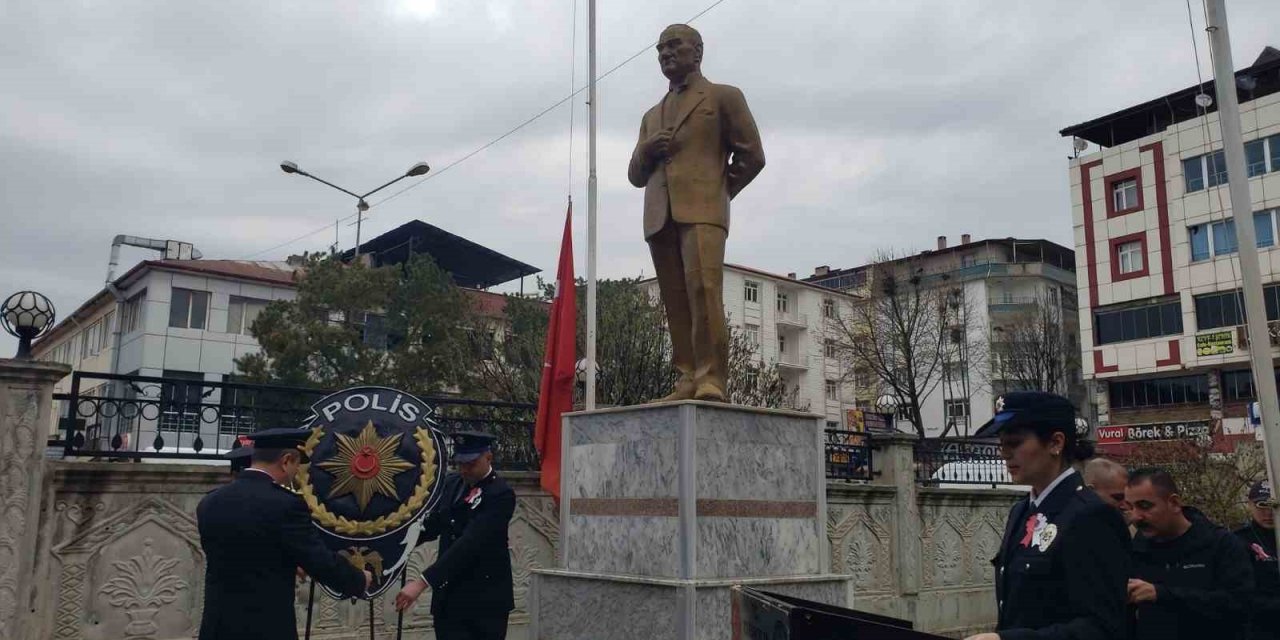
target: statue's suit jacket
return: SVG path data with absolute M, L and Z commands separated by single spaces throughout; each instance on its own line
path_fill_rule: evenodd
M 698 74 L 691 74 L 684 89 L 675 100 L 674 119 L 667 117 L 667 123 L 675 123 L 669 158 L 655 162 L 647 162 L 638 143 L 630 162 L 628 176 L 633 186 L 645 188 L 644 231 L 647 240 L 664 228 L 669 213 L 677 224 L 713 224 L 729 230 L 729 201 L 764 168 L 765 160 L 758 130 L 741 91 L 736 87 L 712 83 Z M 663 106 L 663 99 L 643 116 L 639 135 L 639 143 L 663 129 Z

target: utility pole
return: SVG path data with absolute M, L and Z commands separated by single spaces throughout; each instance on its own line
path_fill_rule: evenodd
M 596 0 L 588 0 L 588 40 L 589 56 L 588 123 L 589 127 L 587 257 L 586 351 L 585 410 L 594 410 L 596 406 L 596 373 L 597 283 L 596 260 L 597 236 L 597 186 L 596 153 L 597 126 L 596 122 L 597 106 L 596 79 Z
M 1280 403 L 1277 399 L 1270 335 L 1268 331 L 1255 230 L 1253 224 L 1236 85 L 1224 0 L 1207 0 L 1207 26 L 1214 63 L 1215 87 L 1227 169 L 1230 202 L 1239 246 L 1238 260 L 1240 264 L 1251 368 L 1260 409 L 1268 472 L 1272 488 L 1276 487 L 1276 475 L 1280 468 Z M 1275 533 L 1280 544 L 1280 528 Z

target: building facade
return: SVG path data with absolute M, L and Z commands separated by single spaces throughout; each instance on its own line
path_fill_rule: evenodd
M 842 428 L 847 425 L 847 410 L 854 408 L 853 386 L 846 381 L 845 372 L 829 341 L 831 315 L 851 301 L 848 295 L 788 277 L 738 265 L 726 264 L 724 268 L 724 306 L 728 324 L 758 347 L 757 356 L 764 363 L 776 363 L 781 374 L 790 387 L 798 388 L 798 407 L 825 416 L 828 428 Z M 659 294 L 657 280 L 651 279 L 639 283 L 656 301 Z
M 1218 114 L 1211 105 L 1207 113 L 1195 103 L 1196 94 L 1216 94 L 1211 82 L 1207 87 L 1194 86 L 1063 130 L 1062 135 L 1075 137 L 1077 150 L 1096 144 L 1099 149 L 1071 160 L 1068 169 L 1076 249 L 1085 265 L 1077 272 L 1084 376 L 1091 383 L 1101 443 L 1118 443 L 1213 433 L 1218 440 L 1253 436 L 1244 415 L 1254 395 L 1244 337 L 1238 245 L 1230 207 Z M 1269 320 L 1280 321 L 1280 253 L 1277 249 L 1277 225 L 1280 214 L 1280 53 L 1270 48 L 1254 64 L 1236 73 L 1247 165 L 1248 180 Z
M 1054 317 L 1063 318 L 1060 337 L 1074 355 L 1078 333 L 1075 321 L 1075 271 L 1073 251 L 1046 240 L 998 239 L 973 241 L 965 234 L 958 245 L 948 246 L 946 236 L 939 236 L 935 250 L 843 270 L 820 266 L 805 281 L 851 294 L 855 302 L 873 297 L 877 274 L 891 273 L 904 281 L 917 278 L 922 288 L 946 294 L 935 299 L 946 307 L 938 321 L 946 330 L 945 354 L 930 375 L 917 375 L 917 385 L 922 389 L 919 412 L 925 436 L 968 436 L 994 415 L 995 399 L 1004 392 L 1034 386 L 1015 374 L 1010 361 L 1009 336 L 1020 335 L 1019 328 L 1048 304 Z M 911 432 L 909 400 L 899 397 L 872 373 L 857 371 L 854 376 L 854 399 L 857 407 L 880 412 L 897 412 L 897 428 Z M 1063 363 L 1055 382 L 1062 391 L 1083 400 L 1078 363 L 1073 359 Z
M 236 360 L 261 349 L 249 331 L 255 318 L 273 300 L 291 300 L 295 297 L 294 268 L 287 263 L 219 260 L 150 260 L 141 262 L 114 283 L 122 302 L 105 288 L 60 322 L 32 348 L 34 358 L 70 364 L 74 371 L 162 377 L 176 382 L 152 388 L 124 389 L 119 393 L 139 393 L 180 402 L 190 396 L 194 402 L 219 402 L 219 397 L 203 397 L 202 381 L 225 382 L 237 373 Z M 139 434 L 154 438 L 154 430 L 179 432 L 200 422 L 198 416 L 162 411 Z M 89 379 L 80 395 L 108 396 L 109 381 Z M 56 384 L 55 393 L 70 392 L 71 375 Z M 201 435 L 212 447 L 214 432 Z M 118 357 L 116 349 L 117 328 L 119 343 Z

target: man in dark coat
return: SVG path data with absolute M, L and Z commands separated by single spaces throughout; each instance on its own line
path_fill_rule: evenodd
M 335 590 L 352 596 L 365 592 L 372 578 L 323 545 L 304 500 L 286 487 L 305 458 L 299 447 L 311 433 L 304 429 L 271 429 L 251 435 L 254 444 L 250 467 L 239 474 L 234 481 L 208 494 L 197 507 L 198 528 L 206 562 L 204 610 L 199 633 L 199 640 L 297 640 L 293 582 L 298 568 Z
M 1255 483 L 1250 489 L 1248 495 L 1251 517 L 1249 524 L 1233 532 L 1245 545 L 1253 562 L 1255 585 L 1254 595 L 1249 604 L 1250 627 L 1248 636 L 1249 640 L 1280 640 L 1280 560 L 1277 553 L 1274 512 L 1277 505 L 1268 481 L 1262 480 Z
M 429 585 L 432 590 L 431 612 L 434 620 L 436 637 L 440 640 L 496 640 L 505 638 L 509 614 L 514 607 L 513 581 L 508 541 L 508 527 L 516 506 L 516 494 L 492 469 L 491 435 L 472 432 L 453 433 L 454 449 L 453 459 L 458 471 L 445 478 L 439 503 L 424 523 L 423 542 L 439 538 L 437 560 L 418 578 L 406 585 L 396 597 L 396 608 L 402 611 L 411 606 Z
M 1164 640 L 1212 638 L 1216 640 L 1243 639 L 1248 604 L 1253 588 L 1252 569 L 1243 544 L 1228 531 L 1211 522 L 1197 510 L 1183 505 L 1175 481 L 1168 472 L 1160 469 L 1142 469 L 1131 473 L 1125 499 L 1131 506 L 1133 523 L 1139 534 L 1133 542 L 1133 576 L 1128 585 L 1128 600 L 1133 609 L 1133 640 Z

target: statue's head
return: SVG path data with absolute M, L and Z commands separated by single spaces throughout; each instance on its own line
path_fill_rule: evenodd
M 673 24 L 663 30 L 656 48 L 659 55 L 659 63 L 664 75 L 673 80 L 682 79 L 692 72 L 699 71 L 703 55 L 703 42 L 700 33 L 689 25 L 681 24 Z

